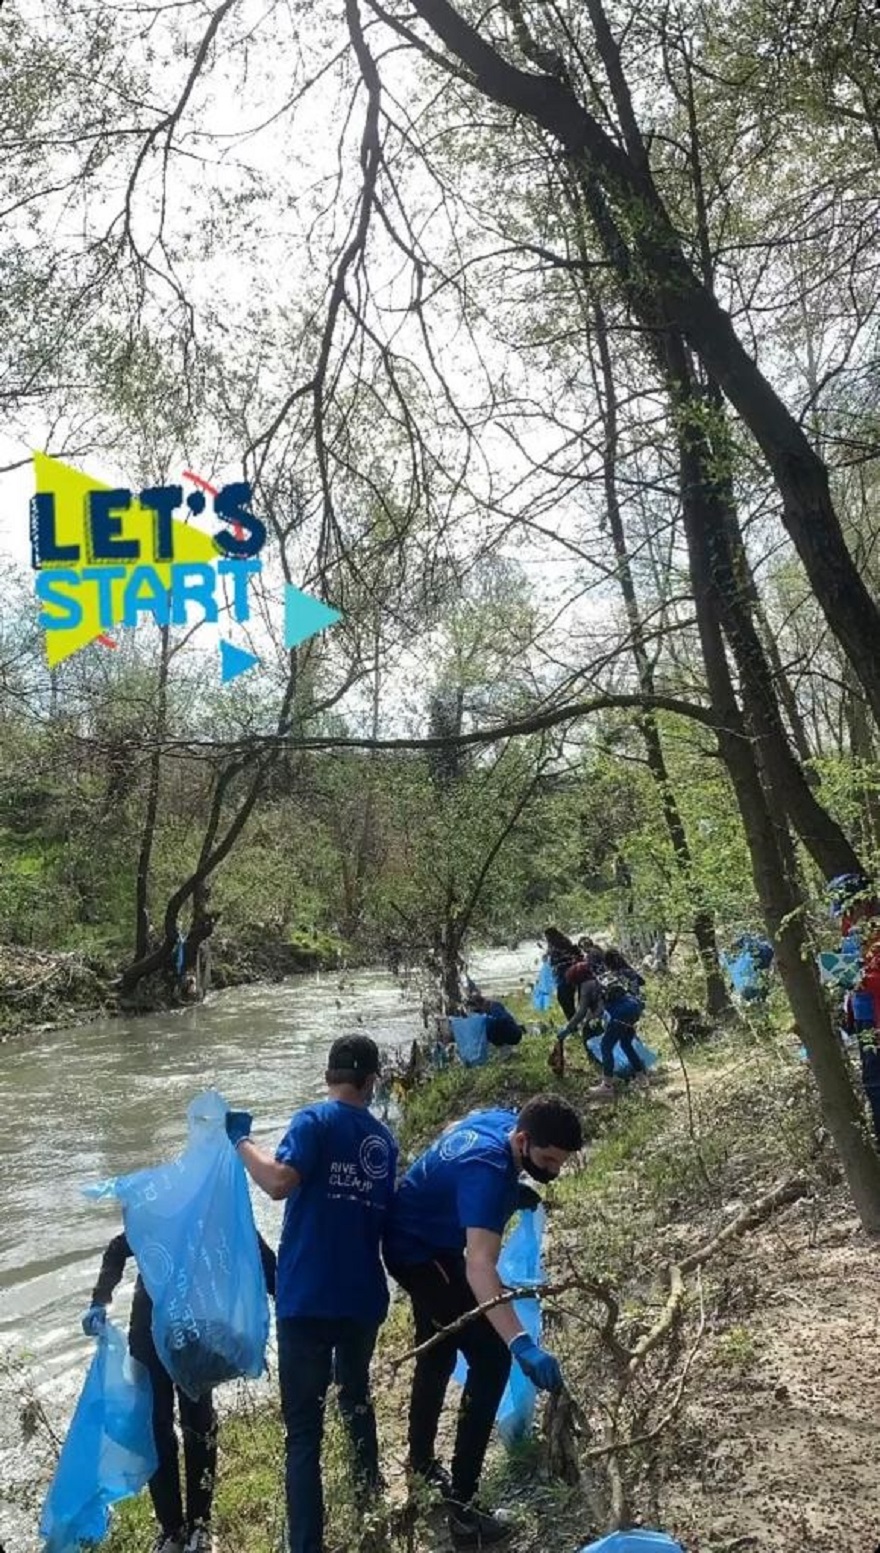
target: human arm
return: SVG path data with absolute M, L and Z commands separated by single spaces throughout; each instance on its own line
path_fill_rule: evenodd
M 286 1199 L 300 1185 L 302 1177 L 297 1169 L 278 1160 L 267 1150 L 253 1143 L 250 1138 L 244 1138 L 236 1146 L 236 1150 L 253 1181 L 273 1200 L 278 1201 Z
M 466 1230 L 466 1269 L 468 1283 L 479 1306 L 501 1297 L 505 1291 L 496 1269 L 501 1247 L 501 1235 L 490 1230 L 472 1227 Z M 508 1345 L 525 1330 L 511 1303 L 497 1305 L 486 1312 L 486 1317 L 503 1341 Z
M 130 1245 L 124 1232 L 112 1238 L 104 1252 L 97 1280 L 91 1295 L 92 1306 L 106 1306 L 112 1302 L 112 1297 L 122 1278 L 127 1260 L 132 1254 Z
M 90 1308 L 81 1316 L 81 1323 L 84 1333 L 88 1336 L 98 1337 L 103 1331 L 106 1324 L 106 1308 L 112 1301 L 112 1296 L 122 1277 L 126 1262 L 132 1253 L 126 1235 L 121 1233 L 110 1241 L 104 1253 L 96 1283 L 92 1292 Z
M 594 1017 L 599 1005 L 600 988 L 597 980 L 592 979 L 581 982 L 578 1003 L 575 1013 L 564 1028 L 558 1034 L 557 1039 L 562 1040 L 572 1033 L 591 1016 Z
M 512 1303 L 497 1305 L 485 1311 L 485 1316 L 505 1343 L 524 1374 L 541 1390 L 556 1391 L 565 1383 L 557 1360 L 526 1333 Z M 501 1245 L 501 1234 L 478 1228 L 468 1228 L 466 1239 L 466 1265 L 468 1282 L 478 1305 L 482 1306 L 501 1296 L 505 1292 L 496 1268 Z

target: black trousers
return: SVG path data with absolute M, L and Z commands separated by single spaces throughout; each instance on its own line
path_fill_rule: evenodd
M 567 1020 L 573 1018 L 577 1005 L 577 997 L 576 990 L 566 982 L 557 983 L 557 1000 Z
M 445 1395 L 459 1349 L 468 1361 L 468 1376 L 459 1411 L 452 1465 L 453 1497 L 462 1504 L 470 1502 L 476 1491 L 495 1416 L 509 1376 L 511 1360 L 507 1345 L 484 1316 L 475 1319 L 416 1360 L 409 1416 L 409 1460 L 414 1471 L 425 1471 L 434 1460 L 438 1426 Z M 466 1279 L 464 1256 L 442 1253 L 428 1263 L 388 1269 L 410 1296 L 414 1312 L 416 1344 L 421 1344 L 478 1304 Z
M 159 1465 L 148 1486 L 155 1514 L 163 1533 L 172 1536 L 184 1529 L 189 1533 L 198 1526 L 210 1524 L 217 1456 L 217 1423 L 211 1394 L 194 1401 L 175 1386 L 157 1353 L 149 1326 L 133 1321 L 128 1335 L 132 1356 L 146 1366 L 149 1373 L 153 1398 L 153 1429 Z M 186 1511 L 183 1505 L 177 1440 L 174 1424 L 175 1391 L 177 1400 L 183 1444 L 186 1497 Z

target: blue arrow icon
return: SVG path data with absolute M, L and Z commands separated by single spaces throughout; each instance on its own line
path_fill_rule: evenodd
M 342 619 L 341 613 L 327 606 L 320 601 L 304 593 L 288 583 L 285 588 L 285 647 L 289 650 Z
M 225 684 L 260 663 L 259 657 L 222 639 L 220 643 L 221 667 L 221 683 Z

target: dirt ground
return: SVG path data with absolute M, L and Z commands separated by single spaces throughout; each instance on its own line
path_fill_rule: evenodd
M 880 1251 L 870 1245 L 843 1205 L 825 1203 L 818 1227 L 807 1203 L 797 1203 L 740 1245 L 735 1276 L 753 1288 L 749 1314 L 708 1341 L 693 1371 L 685 1428 L 688 1445 L 680 1459 L 678 1480 L 667 1479 L 664 1501 L 669 1523 L 681 1529 L 688 1553 L 814 1553 L 875 1553 L 880 1543 L 880 1477 L 874 1451 L 880 1417 L 880 1369 L 878 1281 Z

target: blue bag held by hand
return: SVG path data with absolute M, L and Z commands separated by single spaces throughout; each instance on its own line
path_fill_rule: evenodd
M 256 1378 L 263 1373 L 269 1325 L 268 1300 L 246 1174 L 225 1132 L 226 1102 L 213 1090 L 197 1097 L 188 1108 L 189 1141 L 185 1152 L 174 1161 L 85 1189 L 88 1196 L 121 1200 L 125 1232 L 153 1306 L 152 1334 L 160 1360 L 177 1385 L 195 1401 L 224 1381 L 243 1376 Z
M 613 1053 L 614 1073 L 621 1077 L 632 1077 L 632 1069 L 621 1046 L 616 1043 Z M 658 1058 L 657 1053 L 646 1047 L 638 1037 L 634 1037 L 633 1044 L 634 1049 L 643 1062 L 645 1069 L 651 1069 L 657 1064 Z M 589 1054 L 597 1063 L 601 1063 L 601 1036 L 597 1035 L 586 1040 L 584 1044 Z
M 40 1535 L 47 1539 L 45 1553 L 75 1553 L 82 1542 L 100 1542 L 108 1532 L 111 1503 L 138 1493 L 155 1472 L 158 1464 L 152 1429 L 152 1392 L 148 1371 L 130 1356 L 124 1334 L 108 1320 L 101 1335 L 65 1440 L 41 1516 Z
M 538 1012 L 545 1012 L 552 1004 L 556 994 L 556 978 L 553 970 L 548 960 L 543 960 L 533 988 L 532 997 L 533 1006 Z
M 449 1023 L 453 1033 L 458 1054 L 463 1064 L 469 1067 L 484 1065 L 488 1059 L 488 1047 L 487 1034 L 488 1016 L 484 1014 L 474 1014 L 466 1017 L 450 1016 Z
M 685 1553 L 680 1544 L 665 1534 L 648 1530 L 635 1529 L 628 1531 L 617 1531 L 581 1549 L 579 1553 Z
M 498 1274 L 502 1284 L 510 1288 L 536 1286 L 544 1281 L 541 1257 L 541 1245 L 546 1215 L 543 1207 L 533 1211 L 520 1213 L 518 1222 L 502 1249 L 498 1264 Z M 514 1362 L 496 1417 L 496 1425 L 504 1443 L 509 1447 L 530 1433 L 533 1426 L 537 1389 Z M 541 1332 L 540 1302 L 536 1299 L 524 1299 L 513 1302 L 513 1308 L 528 1335 L 539 1343 Z M 467 1376 L 467 1361 L 459 1352 L 453 1379 L 464 1386 Z

